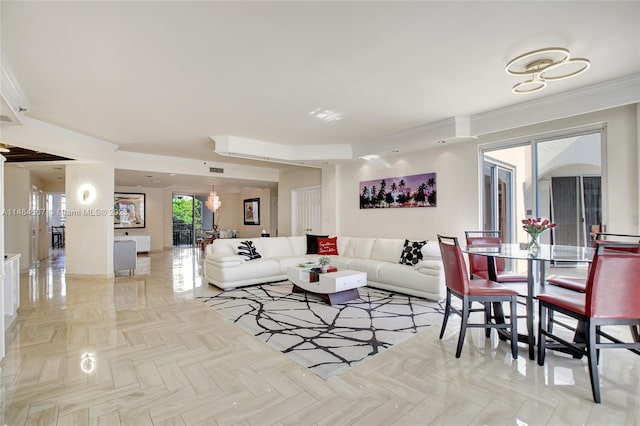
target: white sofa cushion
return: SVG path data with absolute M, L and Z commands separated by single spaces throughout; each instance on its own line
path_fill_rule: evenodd
M 351 238 L 352 237 L 346 237 L 338 236 L 337 240 L 337 244 L 338 252 L 340 256 L 346 256 L 346 248 Z
M 408 288 L 436 294 L 440 294 L 443 290 L 439 288 L 439 280 L 431 278 L 415 269 L 398 263 L 392 264 L 387 263 L 384 267 L 379 270 L 379 281 L 384 283 L 402 288 Z M 431 277 L 440 275 L 438 270 L 438 274 L 430 275 Z M 435 272 L 436 270 L 431 270 Z
M 266 237 L 262 239 L 262 250 L 258 252 L 265 258 L 282 257 L 289 256 L 293 256 L 293 251 L 290 243 L 288 237 Z
M 348 257 L 366 259 L 370 258 L 372 248 L 374 240 L 373 238 L 364 238 L 352 237 L 347 244 L 344 256 Z
M 238 240 L 234 239 L 215 239 L 211 244 L 207 246 L 207 254 L 214 254 L 219 255 L 223 254 L 230 255 L 237 255 L 237 248 L 236 248 Z
M 244 262 L 241 266 L 217 268 L 208 268 L 212 278 L 215 281 L 226 283 L 233 283 L 260 279 L 261 278 L 267 278 L 272 276 L 281 274 L 280 267 L 280 263 L 274 259 L 257 259 L 250 261 Z M 207 267 L 211 266 L 210 263 Z
M 306 236 L 293 236 L 291 237 L 287 237 L 291 246 L 292 252 L 294 256 L 304 256 L 306 253 Z
M 389 264 L 389 262 L 379 260 L 365 259 L 356 258 L 351 261 L 348 266 L 349 269 L 367 273 L 367 281 L 379 281 L 379 270 L 385 266 Z
M 370 257 L 371 259 L 385 261 L 394 263 L 398 263 L 403 249 L 404 241 L 403 239 L 382 239 L 376 238 L 373 243 Z

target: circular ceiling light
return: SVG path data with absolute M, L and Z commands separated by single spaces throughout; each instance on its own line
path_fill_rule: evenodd
M 539 77 L 545 80 L 552 81 L 570 78 L 578 75 L 586 71 L 590 66 L 590 61 L 583 58 L 576 58 L 552 65 L 540 72 Z
M 556 47 L 548 48 L 540 49 L 526 53 L 515 58 L 507 64 L 505 70 L 507 74 L 517 76 L 524 76 L 541 71 L 552 65 L 562 62 L 568 59 L 570 54 L 567 49 Z
M 546 87 L 548 81 L 561 80 L 576 76 L 586 71 L 590 66 L 590 60 L 583 58 L 575 58 L 571 59 L 569 51 L 565 48 L 551 47 L 532 51 L 519 56 L 510 61 L 506 66 L 505 70 L 507 74 L 517 76 L 526 76 L 530 78 L 517 84 L 512 87 L 512 92 L 516 94 L 526 94 L 536 92 Z
M 546 81 L 534 78 L 529 80 L 526 80 L 513 86 L 512 91 L 516 94 L 526 94 L 535 92 L 541 90 L 546 86 Z

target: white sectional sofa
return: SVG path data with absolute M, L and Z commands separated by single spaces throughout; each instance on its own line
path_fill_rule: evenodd
M 439 301 L 444 298 L 446 289 L 440 251 L 437 241 L 429 241 L 421 249 L 423 258 L 415 265 L 399 264 L 405 241 L 404 239 L 364 238 L 357 237 L 337 236 L 338 255 L 331 255 L 331 265 L 341 268 L 366 272 L 369 286 L 426 298 Z M 204 262 L 204 274 L 208 283 L 225 290 L 250 285 L 287 280 L 287 268 L 304 262 L 315 261 L 321 256 L 314 254 L 307 255 L 307 239 L 304 235 L 294 237 L 271 237 L 243 239 L 217 239 L 206 247 L 206 254 Z M 251 241 L 261 257 L 257 259 L 247 260 L 238 254 L 238 247 L 242 241 Z

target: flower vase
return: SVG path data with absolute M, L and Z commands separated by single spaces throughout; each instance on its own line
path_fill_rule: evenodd
M 529 242 L 527 246 L 528 251 L 530 255 L 534 257 L 538 256 L 540 249 L 541 244 L 540 239 L 540 234 L 529 234 Z
M 326 273 L 328 269 L 329 265 L 324 264 L 322 265 L 321 266 L 321 271 L 322 273 Z

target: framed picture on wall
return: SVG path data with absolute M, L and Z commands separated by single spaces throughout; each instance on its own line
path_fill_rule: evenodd
M 145 228 L 145 193 L 122 193 L 116 192 L 114 195 L 114 227 L 117 228 L 127 229 L 132 228 Z
M 260 225 L 260 198 L 254 198 L 252 199 L 245 199 L 243 213 L 244 211 L 244 225 Z
M 437 207 L 437 185 L 436 172 L 396 177 L 390 177 L 360 182 L 359 193 L 359 199 L 360 209 L 431 207 Z

